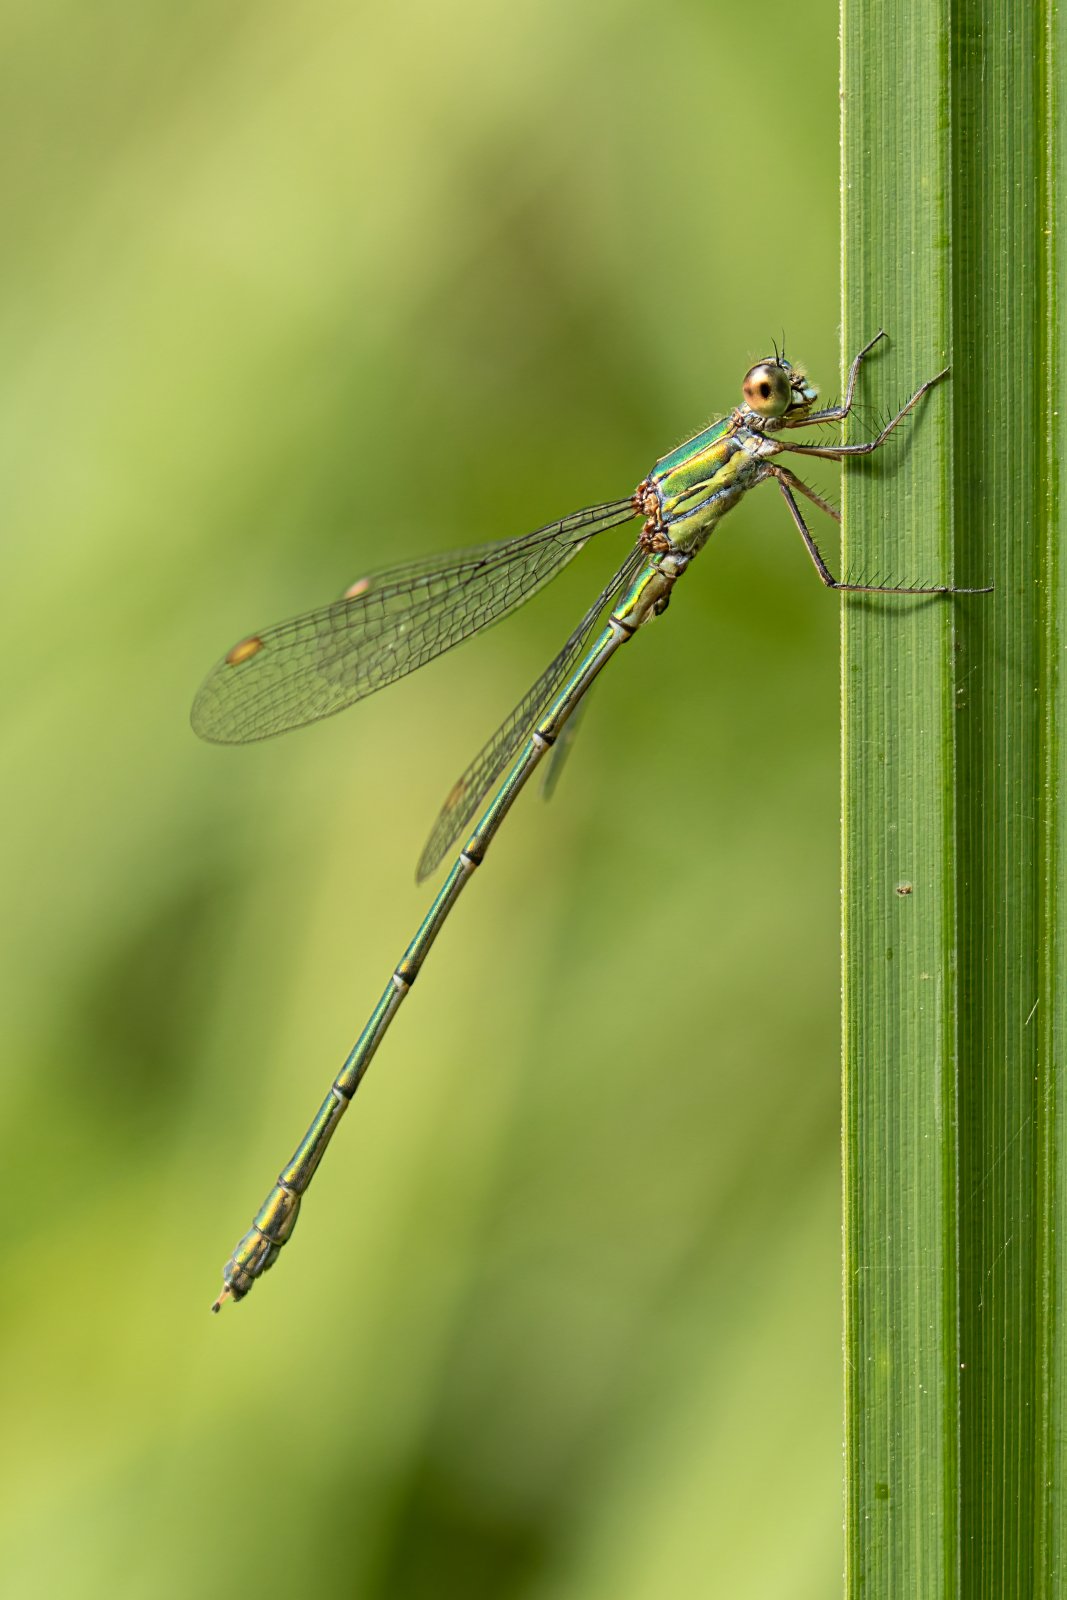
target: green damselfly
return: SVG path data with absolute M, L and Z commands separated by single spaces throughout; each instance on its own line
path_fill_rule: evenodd
M 340 600 L 243 639 L 212 669 L 191 710 L 194 730 L 208 741 L 233 744 L 259 740 L 328 716 L 416 669 L 522 604 L 564 568 L 593 537 L 639 516 L 643 525 L 636 543 L 595 599 L 562 648 L 464 772 L 446 799 L 418 865 L 419 880 L 431 874 L 470 823 L 487 793 L 497 786 L 310 1127 L 227 1264 L 215 1311 L 228 1298 L 240 1301 L 276 1259 L 295 1226 L 301 1199 L 388 1026 L 412 984 L 447 916 L 528 778 L 558 739 L 601 670 L 642 624 L 664 613 L 676 584 L 726 513 L 758 482 L 775 480 L 823 584 L 845 592 L 940 595 L 987 592 L 945 585 L 897 586 L 840 582 L 832 576 L 800 511 L 798 494 L 838 521 L 838 511 L 776 459 L 785 451 L 839 461 L 873 453 L 946 370 L 925 382 L 869 443 L 805 445 L 779 437 L 787 429 L 840 422 L 849 415 L 861 362 L 884 334 L 880 331 L 851 363 L 843 402 L 815 411 L 817 392 L 805 373 L 776 351 L 750 369 L 742 382 L 743 403 L 729 415 L 662 458 L 631 495 L 575 513 L 524 536 L 391 567 L 357 581 Z

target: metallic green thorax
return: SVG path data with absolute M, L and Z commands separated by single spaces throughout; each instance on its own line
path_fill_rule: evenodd
M 646 505 L 656 526 L 663 530 L 673 545 L 691 555 L 698 554 L 718 521 L 767 473 L 762 459 L 776 449 L 763 433 L 748 425 L 744 412 L 736 411 L 728 418 L 714 424 L 660 460 L 646 481 Z M 659 507 L 652 507 L 647 496 L 653 495 Z

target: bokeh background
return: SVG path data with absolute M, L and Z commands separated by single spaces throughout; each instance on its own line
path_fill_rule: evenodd
M 191 695 L 214 658 L 246 631 L 331 598 L 374 564 L 511 533 L 629 490 L 657 457 L 735 403 L 743 370 L 783 333 L 832 394 L 838 384 L 836 11 L 779 6 L 753 26 L 727 0 L 499 3 L 93 5 L 13 0 L 2 29 L 2 770 L 4 1222 L 0 1235 L 0 1584 L 9 1596 L 290 1595 L 523 1600 L 820 1599 L 837 1591 L 840 1564 L 836 615 L 770 487 L 736 512 L 658 622 L 604 675 L 551 805 L 525 795 L 448 927 L 332 1147 L 281 1263 L 242 1306 L 209 1316 L 222 1262 L 309 1119 L 430 899 L 412 869 L 440 801 L 471 755 L 567 635 L 630 535 L 605 534 L 555 586 L 508 623 L 341 718 L 244 751 L 204 747 L 187 726 Z

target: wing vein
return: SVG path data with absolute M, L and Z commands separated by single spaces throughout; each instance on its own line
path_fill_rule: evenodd
M 434 871 L 445 855 L 471 821 L 487 793 L 515 757 L 531 731 L 537 713 L 553 699 L 576 664 L 600 615 L 634 576 L 646 557 L 640 546 L 635 546 L 578 624 L 564 645 L 474 758 L 450 792 L 436 820 L 417 867 L 417 878 L 420 882 Z
M 215 743 L 242 743 L 262 739 L 330 715 L 411 672 L 524 603 L 573 559 L 588 539 L 633 517 L 632 501 L 622 500 L 591 507 L 527 535 L 386 568 L 362 580 L 347 597 L 277 624 L 241 642 L 212 669 L 195 699 L 191 719 L 196 733 Z

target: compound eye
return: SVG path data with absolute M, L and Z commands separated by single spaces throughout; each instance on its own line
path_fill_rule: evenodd
M 746 375 L 742 386 L 745 403 L 757 414 L 767 418 L 783 416 L 792 401 L 792 391 L 788 372 L 774 362 L 766 361 L 755 365 Z

